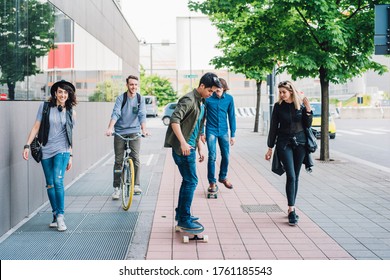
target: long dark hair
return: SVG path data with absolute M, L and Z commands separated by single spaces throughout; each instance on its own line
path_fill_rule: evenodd
M 56 90 L 57 92 L 58 88 L 60 88 L 68 92 L 68 99 L 66 100 L 65 105 L 66 109 L 70 109 L 77 104 L 76 95 L 72 87 L 71 87 L 65 83 L 60 83 L 62 84 L 59 84 Z M 51 95 L 51 96 L 49 99 L 50 104 L 48 105 L 51 107 L 55 107 L 57 106 L 56 102 L 55 93 L 54 91 Z

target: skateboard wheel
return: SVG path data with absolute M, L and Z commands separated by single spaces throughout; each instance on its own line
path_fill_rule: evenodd
M 189 243 L 189 236 L 183 236 L 183 243 Z
M 175 228 L 175 232 L 181 232 L 181 231 L 180 227 L 176 225 Z
M 211 195 L 209 193 L 207 196 L 209 200 L 211 196 Z
M 204 243 L 208 243 L 208 235 L 203 235 L 203 241 Z

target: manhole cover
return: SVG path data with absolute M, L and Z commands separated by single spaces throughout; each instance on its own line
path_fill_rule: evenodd
M 275 204 L 273 204 L 269 205 L 241 205 L 242 210 L 247 213 L 254 212 L 260 212 L 264 213 L 271 212 L 283 212 L 281 208 L 277 205 Z

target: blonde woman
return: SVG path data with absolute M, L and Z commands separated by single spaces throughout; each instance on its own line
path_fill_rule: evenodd
M 311 126 L 312 120 L 312 111 L 308 99 L 298 92 L 292 82 L 285 81 L 278 84 L 279 96 L 279 100 L 274 104 L 267 144 L 268 148 L 265 157 L 266 160 L 270 160 L 272 155 L 272 150 L 276 143 L 275 151 L 286 173 L 286 191 L 288 206 L 288 219 L 289 225 L 295 226 L 298 222 L 299 217 L 295 211 L 295 203 L 298 190 L 298 181 L 301 168 L 306 155 L 306 150 L 305 146 L 307 141 L 304 129 Z

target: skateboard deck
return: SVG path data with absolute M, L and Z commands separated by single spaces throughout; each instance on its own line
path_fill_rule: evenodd
M 218 194 L 219 190 L 218 186 L 216 186 L 216 191 L 214 192 L 210 192 L 208 189 L 207 196 L 208 199 L 213 198 L 217 199 L 218 198 Z
M 190 236 L 186 235 L 184 235 L 182 239 L 183 243 L 189 243 L 189 241 L 194 240 L 198 241 L 202 241 L 205 243 L 209 242 L 208 241 L 208 236 L 206 235 L 204 235 L 201 237 L 197 236 L 204 231 L 204 227 L 202 225 L 202 228 L 197 230 L 192 230 L 183 228 L 177 225 L 175 227 L 175 231 L 178 232 L 182 232 L 187 233 L 192 235 L 194 236 L 190 238 Z M 200 226 L 200 223 L 196 223 L 199 224 Z

